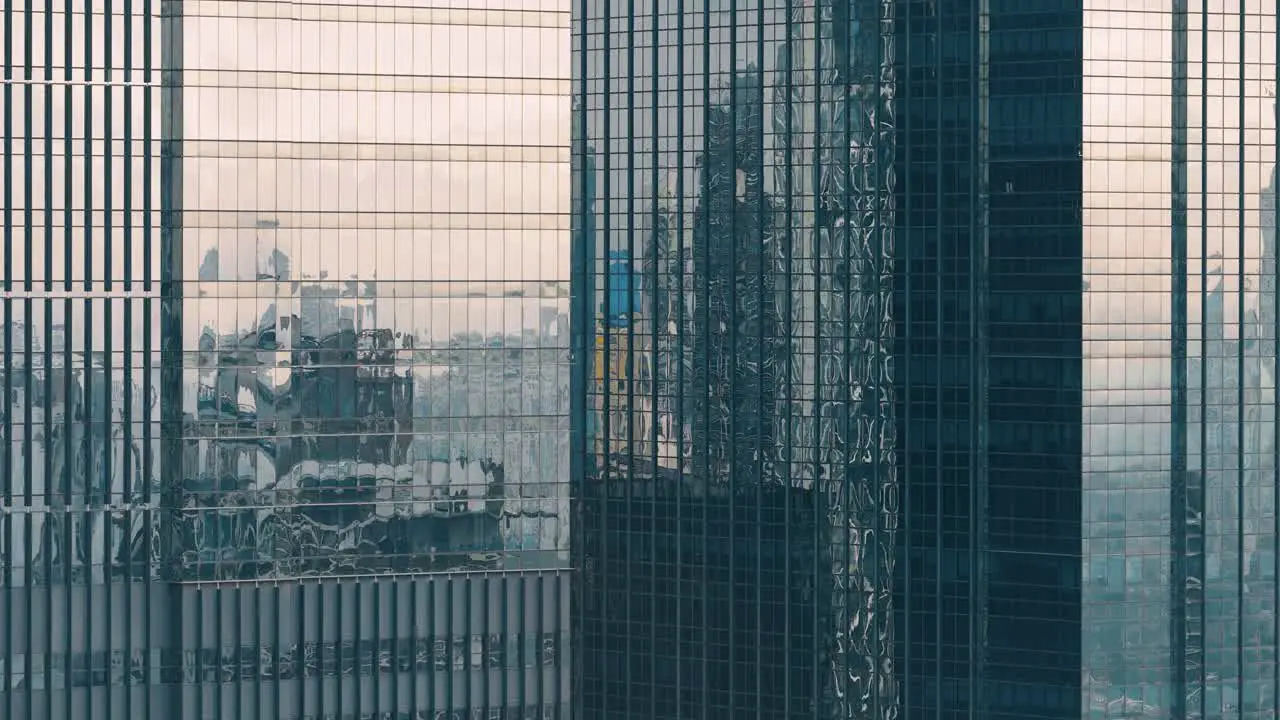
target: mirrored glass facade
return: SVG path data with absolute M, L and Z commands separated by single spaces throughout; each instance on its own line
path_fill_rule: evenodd
M 1175 0 L 1118 4 L 1085 0 L 618 2 L 575 0 L 574 38 L 575 381 L 582 394 L 575 533 L 583 716 L 881 718 L 1273 718 L 1280 689 L 1277 661 L 1277 297 L 1275 292 L 1276 4 L 1270 1 Z
M 538 0 L 442 3 L 105 0 L 87 5 L 51 1 L 4 4 L 3 157 L 3 486 L 0 509 L 0 718 L 432 718 L 555 718 L 567 711 L 569 522 L 569 13 L 563 3 Z
M 896 88 L 894 3 L 706 2 L 575 2 L 575 349 L 581 467 L 574 527 L 578 562 L 582 717 L 591 718 L 895 717 L 901 703 L 893 660 L 892 622 L 897 469 L 893 340 Z

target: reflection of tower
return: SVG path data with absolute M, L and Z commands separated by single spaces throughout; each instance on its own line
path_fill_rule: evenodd
M 791 10 L 794 31 L 816 40 L 780 46 L 772 126 L 780 144 L 773 163 L 777 187 L 789 189 L 788 234 L 777 243 L 788 252 L 779 255 L 792 284 L 779 289 L 789 307 L 783 314 L 790 329 L 790 374 L 799 380 L 788 385 L 788 401 L 777 413 L 790 419 L 788 472 L 793 481 L 812 488 L 823 531 L 817 564 L 834 569 L 820 576 L 816 594 L 825 607 L 818 630 L 825 713 L 833 717 L 895 717 L 900 703 L 894 668 L 893 587 L 898 485 L 891 350 L 894 340 L 893 307 L 895 112 L 894 3 L 857 0 L 849 3 L 816 3 Z
M 699 167 L 700 185 L 693 235 L 692 367 L 693 395 L 707 394 L 705 409 L 691 408 L 697 473 L 707 481 L 743 490 L 753 484 L 778 482 L 774 476 L 778 393 L 777 383 L 787 349 L 782 334 L 773 261 L 778 252 L 773 226 L 773 198 L 764 192 L 763 93 L 760 73 L 751 71 L 733 77 L 732 104 L 708 107 L 706 144 Z

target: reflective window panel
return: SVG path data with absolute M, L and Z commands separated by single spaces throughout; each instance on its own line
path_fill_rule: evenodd
M 570 104 L 569 6 L 559 0 L 446 0 L 434 3 L 262 0 L 16 0 L 1 4 L 0 152 L 3 162 L 0 471 L 0 718 L 69 719 L 558 718 L 568 712 Z
M 1276 388 L 1276 3 L 1272 0 L 977 0 L 965 3 L 924 0 L 574 0 L 573 346 L 575 491 L 581 499 L 573 546 L 581 595 L 582 701 L 587 715 L 641 718 L 1228 718 L 1272 718 L 1278 709 L 1276 472 L 1280 465 Z

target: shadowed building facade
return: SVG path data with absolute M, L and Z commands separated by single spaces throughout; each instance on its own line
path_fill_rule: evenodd
M 610 362 L 576 365 L 583 467 L 575 468 L 575 620 L 583 717 L 1028 718 L 1264 718 L 1276 712 L 1277 676 L 1275 166 L 1276 3 L 1269 1 L 1103 3 L 1074 0 L 694 2 L 574 2 L 575 357 L 599 347 Z M 617 323 L 604 258 L 623 250 L 631 259 L 629 322 Z
M 892 661 L 891 611 L 896 505 L 892 339 L 894 24 L 881 3 L 809 4 L 646 2 L 626 7 L 596 0 L 575 4 L 575 246 L 574 353 L 582 353 L 575 385 L 582 393 L 574 512 L 579 715 L 585 718 L 895 717 L 900 702 Z M 629 258 L 627 308 L 617 308 L 617 254 Z

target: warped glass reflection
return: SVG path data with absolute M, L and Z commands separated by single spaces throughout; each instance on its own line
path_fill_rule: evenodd
M 562 360 L 549 351 L 566 321 L 556 298 L 527 298 L 523 302 L 538 309 L 539 326 L 506 333 L 457 332 L 442 343 L 379 317 L 397 317 L 375 281 L 292 280 L 287 257 L 275 250 L 264 261 L 256 295 L 266 307 L 240 331 L 219 332 L 213 324 L 225 315 L 203 312 L 183 320 L 203 324 L 184 388 L 185 550 L 183 560 L 192 578 L 209 579 L 519 567 L 554 564 L 567 539 L 560 521 L 567 434 L 550 428 L 567 402 Z M 202 279 L 211 280 L 219 261 L 211 250 L 202 268 Z M 236 301 L 216 298 L 191 308 L 216 308 Z M 200 286 L 221 292 L 212 280 Z
M 155 411 L 155 399 L 140 367 L 125 373 L 107 351 L 82 352 L 80 338 L 67 336 L 65 322 L 33 313 L 28 322 L 15 321 L 6 328 L 5 337 L 14 351 L 12 364 L 0 371 L 0 383 L 11 390 L 4 408 L 10 437 L 1 438 L 11 450 L 5 470 L 11 486 L 11 503 L 0 517 L 0 536 L 8 539 L 12 551 L 5 559 L 14 583 L 101 583 L 106 573 L 117 579 L 150 577 L 159 568 L 156 506 L 160 489 L 157 477 L 146 472 L 159 464 L 144 457 L 156 448 L 143 431 L 145 408 Z

